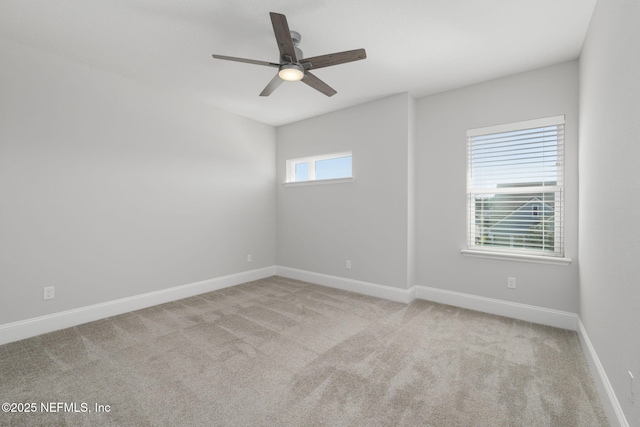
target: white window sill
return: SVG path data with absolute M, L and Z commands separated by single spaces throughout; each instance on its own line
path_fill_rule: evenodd
M 287 182 L 283 183 L 284 187 L 295 186 L 306 186 L 310 185 L 329 184 L 348 183 L 353 182 L 356 178 L 350 177 L 348 178 L 326 179 L 317 180 L 313 180 L 294 182 Z
M 462 255 L 481 258 L 485 258 L 501 260 L 523 262 L 537 263 L 557 265 L 570 265 L 573 259 L 561 257 L 552 257 L 531 255 L 519 254 L 512 254 L 506 253 L 485 251 L 469 250 L 461 250 Z

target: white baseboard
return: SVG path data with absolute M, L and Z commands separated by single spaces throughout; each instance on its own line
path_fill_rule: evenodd
M 408 289 L 402 289 L 351 279 L 280 266 L 276 266 L 276 275 L 335 288 L 404 303 L 408 303 L 417 298 L 488 313 L 575 331 L 577 327 L 578 316 L 574 313 L 567 312 L 483 297 L 468 294 L 421 286 L 415 286 Z
M 272 266 L 215 278 L 134 296 L 88 306 L 7 324 L 0 325 L 0 345 L 15 341 L 97 320 L 176 300 L 268 277 L 275 275 L 276 268 Z
M 576 331 L 578 318 L 577 314 L 535 306 L 484 297 L 463 293 L 422 286 L 416 286 L 415 294 L 417 298 L 454 306 L 483 312 L 531 322 Z
M 629 425 L 611 384 L 592 344 L 581 320 L 578 318 L 578 335 L 594 381 L 606 414 L 610 423 L 614 426 L 614 420 L 617 420 L 620 427 L 629 427 Z
M 415 297 L 414 289 L 403 289 L 356 280 L 291 268 L 288 267 L 276 266 L 276 274 L 283 277 L 294 279 L 325 286 L 390 300 L 398 302 L 407 303 L 411 302 Z

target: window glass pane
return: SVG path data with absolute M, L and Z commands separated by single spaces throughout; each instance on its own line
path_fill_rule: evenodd
M 553 251 L 555 247 L 555 208 L 556 194 L 551 193 L 505 193 L 476 197 L 475 202 L 475 222 L 476 226 L 475 241 L 475 246 L 487 246 L 517 248 L 526 250 Z
M 352 156 L 341 157 L 316 161 L 315 164 L 316 179 L 331 179 L 352 177 Z
M 303 163 L 296 163 L 295 166 L 295 181 L 307 181 L 309 178 L 308 174 L 309 170 L 309 165 L 308 161 Z

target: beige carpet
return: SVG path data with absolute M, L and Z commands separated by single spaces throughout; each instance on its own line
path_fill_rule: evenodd
M 606 421 L 575 332 L 548 327 L 423 301 L 406 305 L 278 277 L 273 277 L 0 346 L 0 401 L 37 404 L 36 413 L 0 413 L 1 426 L 389 426 L 607 426 Z M 108 406 L 109 412 L 95 412 L 96 404 Z M 59 412 L 43 412 L 43 406 Z

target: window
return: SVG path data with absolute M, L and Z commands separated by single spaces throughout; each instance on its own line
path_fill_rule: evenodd
M 563 222 L 564 212 L 563 189 L 564 137 L 564 116 L 553 117 L 467 131 L 467 210 L 468 250 L 556 257 L 564 257 L 564 243 Z
M 332 180 L 344 178 L 352 178 L 352 152 L 342 152 L 295 159 L 287 160 L 286 167 L 287 183 L 326 180 Z

